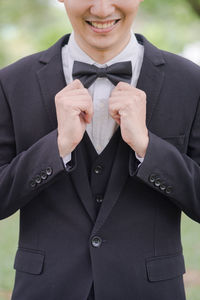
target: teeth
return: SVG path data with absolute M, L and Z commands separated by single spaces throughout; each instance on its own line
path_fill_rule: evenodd
M 92 26 L 99 29 L 105 29 L 110 27 L 114 25 L 116 21 L 111 21 L 113 22 L 103 23 L 104 24 L 101 23 L 91 22 Z

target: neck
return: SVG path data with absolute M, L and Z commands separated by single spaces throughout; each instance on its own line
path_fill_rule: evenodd
M 109 61 L 115 57 L 124 50 L 124 49 L 128 44 L 130 40 L 131 34 L 125 38 L 123 42 L 122 40 L 119 47 L 105 48 L 96 48 L 88 47 L 88 44 L 87 46 L 83 40 L 83 43 L 80 43 L 78 39 L 77 40 L 75 36 L 75 39 L 79 47 L 91 58 L 96 62 L 100 64 L 104 64 Z

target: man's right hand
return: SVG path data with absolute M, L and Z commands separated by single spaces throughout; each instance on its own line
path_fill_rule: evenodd
M 86 125 L 91 122 L 93 114 L 93 108 L 92 99 L 88 91 L 82 84 L 79 80 L 75 80 L 58 93 L 55 98 L 56 111 L 58 124 L 58 147 L 60 155 L 62 158 L 71 153 L 80 142 L 83 136 L 86 129 Z

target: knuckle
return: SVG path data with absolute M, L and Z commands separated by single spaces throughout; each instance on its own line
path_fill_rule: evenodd
M 144 99 L 146 99 L 146 93 L 142 90 L 140 90 L 139 93 L 140 97 Z
M 56 94 L 55 98 L 55 102 L 56 104 L 60 104 L 62 99 L 61 93 L 59 92 L 60 93 Z
M 88 94 L 88 90 L 85 88 L 82 89 L 85 94 Z
M 65 102 L 63 104 L 63 108 L 65 111 L 70 109 L 70 105 L 71 106 L 69 103 Z
M 112 98 L 113 97 L 117 95 L 118 95 L 119 92 L 115 90 L 113 90 L 111 94 Z
M 120 88 L 124 87 L 126 83 L 125 83 L 121 81 L 120 81 L 117 86 Z
M 126 108 L 126 109 L 131 110 L 133 106 L 133 101 L 129 101 L 128 103 L 127 101 Z
M 112 100 L 108 102 L 108 106 L 109 108 L 113 108 L 114 104 L 114 102 Z
M 70 83 L 72 84 L 70 85 L 75 85 L 80 83 L 81 82 L 77 79 L 76 79 Z

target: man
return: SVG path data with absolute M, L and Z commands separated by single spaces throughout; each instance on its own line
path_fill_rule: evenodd
M 59 0 L 64 4 L 74 30 L 71 36 L 65 36 L 48 50 L 28 57 L 0 71 L 0 109 L 1 113 L 0 124 L 0 218 L 6 218 L 20 208 L 20 229 L 19 246 L 15 261 L 16 277 L 12 300 L 19 300 L 161 300 L 184 300 L 185 296 L 182 276 L 185 271 L 180 235 L 180 219 L 182 210 L 195 221 L 200 221 L 200 113 L 199 109 L 200 89 L 199 83 L 200 73 L 199 67 L 184 59 L 156 48 L 142 36 L 131 33 L 131 26 L 142 0 Z

